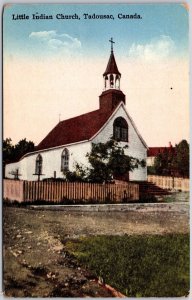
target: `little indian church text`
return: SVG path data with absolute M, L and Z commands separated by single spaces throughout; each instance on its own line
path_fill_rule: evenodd
M 111 51 L 108 63 L 105 72 L 103 73 L 104 85 L 104 89 L 99 98 L 99 109 L 88 113 L 59 122 L 37 146 L 33 152 L 25 154 L 19 161 L 6 165 L 5 176 L 8 178 L 14 178 L 14 173 L 19 172 L 21 180 L 37 180 L 39 173 L 41 179 L 54 177 L 59 178 L 63 177 L 63 171 L 68 170 L 73 171 L 74 167 L 76 163 L 88 166 L 88 161 L 86 154 L 91 151 L 92 143 L 106 142 L 111 138 L 117 139 L 122 147 L 128 146 L 125 150 L 125 154 L 136 158 L 140 160 L 146 160 L 147 156 L 147 146 L 145 142 L 125 107 L 126 101 L 125 95 L 121 90 L 120 84 L 121 78 L 121 74 L 118 69 L 115 58 L 113 48 L 113 41 L 111 38 Z M 147 179 L 147 171 L 146 167 L 139 167 L 128 174 L 129 180 L 133 180 L 142 181 Z
M 112 14 L 98 14 L 92 13 L 94 14 L 83 13 L 82 16 L 78 15 L 77 13 L 71 14 L 67 14 L 61 13 L 54 15 L 48 15 L 43 13 L 39 14 L 40 13 L 35 13 L 31 15 L 28 15 L 24 13 L 25 14 L 12 14 L 12 19 L 13 21 L 24 20 L 30 20 L 28 19 L 35 20 L 53 20 L 54 18 L 58 20 L 81 20 L 82 17 L 85 20 L 114 20 L 116 16 L 115 16 Z M 142 19 L 142 17 L 138 14 L 137 13 L 133 14 L 128 14 L 118 13 L 117 16 L 117 18 L 121 20 L 128 19 Z

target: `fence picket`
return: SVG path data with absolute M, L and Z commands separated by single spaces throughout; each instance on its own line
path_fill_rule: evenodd
M 138 184 L 133 183 L 119 184 L 118 185 L 112 184 L 101 184 L 87 183 L 79 182 L 81 183 L 58 182 L 28 181 L 24 181 L 23 184 L 18 185 L 16 181 L 12 180 L 4 179 L 4 198 L 9 198 L 7 199 L 13 200 L 20 195 L 20 201 L 30 201 L 43 200 L 47 201 L 60 202 L 64 200 L 64 199 L 73 200 L 77 203 L 81 200 L 87 202 L 91 200 L 100 203 L 107 201 L 114 202 L 120 202 L 126 197 L 133 200 L 137 200 L 139 197 L 139 188 Z M 189 182 L 186 180 L 182 182 L 175 181 L 175 185 L 180 188 L 187 190 L 189 187 Z M 168 181 L 165 181 L 166 187 Z M 150 182 L 152 180 L 149 178 Z
M 164 189 L 173 189 L 185 191 L 189 191 L 190 189 L 190 180 L 187 178 L 174 177 L 166 176 L 162 176 L 148 175 L 148 181 L 151 182 Z

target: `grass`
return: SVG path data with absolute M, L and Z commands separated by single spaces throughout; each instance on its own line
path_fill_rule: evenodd
M 68 241 L 66 245 L 67 250 L 75 256 L 82 264 L 87 266 L 98 277 L 102 277 L 105 283 L 109 284 L 127 296 L 132 297 L 179 297 L 188 295 L 189 291 L 189 234 L 172 234 L 164 236 L 157 235 L 139 236 L 97 236 L 82 238 L 77 241 Z
M 170 195 L 165 196 L 164 198 L 164 202 L 168 203 L 177 202 L 186 202 L 186 203 L 188 202 L 189 204 L 190 197 L 190 193 L 188 192 L 182 191 L 184 192 L 179 192 L 173 193 Z

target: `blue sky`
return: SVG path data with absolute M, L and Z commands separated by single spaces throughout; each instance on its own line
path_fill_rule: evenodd
M 145 44 L 161 36 L 169 36 L 175 45 L 175 55 L 186 55 L 188 50 L 188 11 L 180 4 L 148 4 L 138 5 L 134 4 L 108 5 L 94 5 L 90 4 L 78 5 L 48 5 L 44 4 L 40 5 L 35 4 L 33 5 L 12 5 L 7 7 L 4 12 L 4 46 L 5 54 L 38 55 L 50 54 L 44 43 L 36 38 L 30 38 L 31 32 L 54 31 L 57 39 L 62 41 L 62 34 L 67 34 L 73 39 L 79 41 L 78 53 L 85 55 L 96 55 L 100 54 L 105 56 L 108 50 L 106 44 L 110 37 L 112 36 L 118 45 L 118 50 L 119 54 L 128 55 L 128 50 L 133 43 L 140 44 Z M 25 14 L 30 16 L 34 13 L 42 13 L 55 16 L 57 13 L 70 14 L 78 13 L 82 20 L 58 20 L 55 18 L 52 20 L 22 20 L 12 21 L 12 14 Z M 113 14 L 116 20 L 85 20 L 82 13 L 97 14 Z M 142 20 L 132 19 L 120 20 L 117 16 L 119 13 L 128 14 L 138 14 L 142 16 Z M 51 55 L 54 55 L 52 50 Z

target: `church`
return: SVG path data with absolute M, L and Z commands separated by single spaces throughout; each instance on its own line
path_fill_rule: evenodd
M 6 178 L 14 178 L 14 174 L 20 174 L 19 179 L 31 181 L 48 178 L 63 178 L 63 170 L 68 170 L 73 171 L 76 163 L 88 166 L 88 161 L 86 154 L 91 151 L 92 143 L 107 142 L 111 137 L 119 141 L 122 146 L 129 146 L 125 150 L 125 154 L 146 161 L 148 148 L 131 117 L 126 110 L 126 98 L 120 87 L 121 75 L 118 69 L 115 58 L 113 48 L 113 41 L 111 38 L 111 51 L 108 63 L 105 71 L 103 74 L 104 88 L 99 98 L 99 109 L 88 113 L 59 122 L 36 147 L 35 151 L 25 154 L 19 161 L 12 163 L 6 165 L 5 174 Z M 140 167 L 128 173 L 128 177 L 130 181 L 142 181 L 147 180 L 147 167 Z

